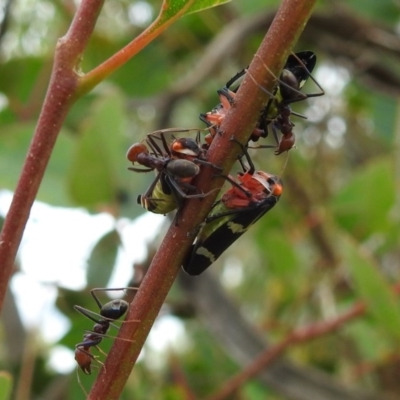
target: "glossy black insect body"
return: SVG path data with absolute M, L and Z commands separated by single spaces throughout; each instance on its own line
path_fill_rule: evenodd
M 225 177 L 232 185 L 214 205 L 204 224 L 200 230 L 190 251 L 183 264 L 183 268 L 189 275 L 199 275 L 206 269 L 229 247 L 256 222 L 271 209 L 275 206 L 279 199 L 283 190 L 283 184 L 279 177 L 260 171 L 256 171 L 252 162 L 245 148 L 241 146 L 249 164 L 249 168 L 244 172 L 237 174 L 237 181 L 231 177 Z
M 299 117 L 306 118 L 300 114 L 292 112 L 290 104 L 312 97 L 321 96 L 324 92 L 318 83 L 314 79 L 311 74 L 316 64 L 316 55 L 310 51 L 303 51 L 289 56 L 280 77 L 279 84 L 276 90 L 267 105 L 262 112 L 257 126 L 262 133 L 262 137 L 267 137 L 269 126 L 271 128 L 273 135 L 278 144 L 275 154 L 280 154 L 291 149 L 295 142 L 295 137 L 293 131 L 294 124 L 290 120 L 291 115 L 295 115 Z M 302 93 L 301 90 L 308 79 L 310 77 L 321 90 L 321 92 L 308 94 Z M 278 131 L 282 132 L 282 138 L 278 138 Z M 256 137 L 252 137 L 253 141 L 256 141 Z
M 271 209 L 273 208 L 278 201 L 282 192 L 282 183 L 278 177 L 266 173 L 262 171 L 258 171 L 251 175 L 247 173 L 239 174 L 232 188 L 225 192 L 219 201 L 215 206 L 207 218 L 204 225 L 201 229 L 191 250 L 183 265 L 183 269 L 190 275 L 199 275 L 206 269 L 229 247 L 256 222 Z

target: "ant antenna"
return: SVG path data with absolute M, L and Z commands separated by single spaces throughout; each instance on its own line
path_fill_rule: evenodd
M 280 177 L 282 176 L 288 164 L 289 156 L 289 151 L 287 151 L 286 158 L 281 170 L 279 176 Z

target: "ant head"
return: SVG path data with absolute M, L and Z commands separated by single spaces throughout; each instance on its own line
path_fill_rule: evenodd
M 116 299 L 104 304 L 100 311 L 100 315 L 105 318 L 109 320 L 116 320 L 123 316 L 126 312 L 129 306 L 129 304 L 124 300 L 120 299 Z
M 129 148 L 126 156 L 128 160 L 132 162 L 133 163 L 137 161 L 137 159 L 138 155 L 146 152 L 147 154 L 148 150 L 147 148 L 144 144 L 140 143 L 135 143 Z

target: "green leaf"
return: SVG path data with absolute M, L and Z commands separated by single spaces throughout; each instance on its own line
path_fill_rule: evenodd
M 35 128 L 34 123 L 24 123 L 18 122 L 0 126 L 1 145 L 0 148 L 0 170 L 7 172 L 0 175 L 0 187 L 14 191 L 18 181 Z M 58 138 L 42 183 L 38 195 L 38 199 L 51 204 L 60 205 L 71 205 L 68 194 L 65 189 L 65 173 L 68 167 L 70 160 L 70 155 L 74 145 L 74 141 L 71 134 L 64 128 Z
M 375 262 L 366 251 L 359 246 L 349 237 L 343 239 L 342 243 L 342 247 L 344 259 L 354 280 L 355 288 L 359 295 L 366 303 L 368 311 L 382 328 L 396 340 L 400 340 L 400 305 L 393 292 L 391 287 L 385 280 L 379 270 Z
M 194 13 L 197 12 L 220 5 L 230 2 L 232 0 L 195 0 L 189 8 L 185 13 L 186 14 Z
M 0 400 L 6 400 L 10 399 L 12 386 L 12 375 L 8 372 L 4 371 L 0 371 Z
M 164 0 L 160 14 L 157 21 L 156 26 L 165 24 L 167 21 L 176 19 L 184 15 L 196 12 L 216 6 L 222 4 L 226 3 L 231 0 Z
M 375 321 L 370 318 L 363 318 L 346 325 L 345 332 L 347 338 L 352 338 L 352 341 L 356 347 L 357 354 L 359 354 L 364 361 L 373 363 L 378 362 L 384 358 L 388 354 L 393 351 L 393 344 L 391 338 L 384 334 L 375 323 Z M 370 346 L 372 342 L 375 346 Z
M 394 174 L 392 165 L 387 159 L 374 161 L 356 172 L 348 183 L 333 201 L 332 204 L 333 211 L 337 218 L 340 224 L 358 238 L 363 239 L 376 232 L 384 232 L 390 227 L 391 223 L 390 213 L 395 203 L 395 182 L 393 178 Z
M 399 9 L 397 4 L 389 0 L 376 1 L 374 0 L 353 0 L 348 3 L 349 7 L 353 8 L 355 12 L 361 15 L 365 15 L 366 17 L 374 20 L 375 21 L 383 21 L 387 24 L 394 24 L 398 21 L 399 13 Z
M 39 75 L 43 69 L 44 60 L 42 58 L 28 57 L 16 57 L 10 60 L 9 60 L 1 65 L 1 69 L 0 92 L 5 93 L 12 99 L 15 101 L 17 99 L 22 103 L 26 102 L 32 94 L 33 87 L 37 81 Z
M 102 236 L 93 249 L 88 261 L 87 277 L 88 287 L 106 287 L 108 282 L 110 279 L 115 263 L 119 247 L 121 242 L 119 234 L 115 229 Z
M 111 203 L 117 198 L 119 186 L 119 170 L 123 170 L 123 163 L 126 164 L 125 155 L 126 150 L 123 135 L 126 120 L 124 110 L 124 103 L 121 95 L 117 91 L 106 94 L 95 102 L 91 113 L 86 120 L 72 163 L 69 175 L 69 189 L 72 197 L 79 205 L 92 206 L 102 203 Z
M 259 245 L 259 251 L 268 261 L 268 267 L 270 272 L 283 280 L 290 281 L 299 271 L 299 260 L 292 243 L 287 238 L 284 232 L 274 229 L 275 230 L 269 229 L 268 234 L 260 235 L 256 235 L 255 239 Z

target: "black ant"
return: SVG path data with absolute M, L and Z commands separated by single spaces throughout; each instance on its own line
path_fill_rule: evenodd
M 320 96 L 324 94 L 323 90 L 316 80 L 312 77 L 311 73 L 316 64 L 316 55 L 311 51 L 303 51 L 289 56 L 279 79 L 273 75 L 267 66 L 263 63 L 264 67 L 272 74 L 279 83 L 276 87 L 273 93 L 267 91 L 255 81 L 253 77 L 249 75 L 256 85 L 268 94 L 271 98 L 266 107 L 261 110 L 261 114 L 258 122 L 251 135 L 250 140 L 254 142 L 258 141 L 260 137 L 264 138 L 268 136 L 268 127 L 271 123 L 272 132 L 277 143 L 277 149 L 275 152 L 277 155 L 289 150 L 293 147 L 295 140 L 293 129 L 294 125 L 290 119 L 291 114 L 304 118 L 306 118 L 300 114 L 291 111 L 290 104 L 312 97 Z M 234 89 L 230 89 L 241 77 L 248 73 L 247 68 L 238 73 L 228 81 L 224 88 L 217 90 L 221 103 L 210 112 L 204 114 L 200 114 L 200 119 L 207 124 L 210 130 L 210 134 L 206 136 L 207 145 L 210 145 L 229 109 L 234 104 L 236 93 L 240 85 L 240 82 Z M 305 94 L 300 91 L 309 77 L 321 89 L 320 93 Z M 276 148 L 276 146 L 263 145 L 259 147 L 271 147 Z M 282 133 L 281 139 L 278 138 L 278 130 Z
M 98 314 L 94 312 L 77 305 L 73 308 L 94 322 L 93 330 L 87 330 L 83 337 L 83 341 L 79 343 L 75 346 L 75 359 L 82 370 L 85 374 L 90 375 L 91 373 L 91 363 L 94 360 L 103 365 L 90 351 L 91 347 L 94 347 L 103 353 L 98 346 L 104 337 L 111 337 L 106 335 L 110 325 L 119 328 L 111 322 L 118 320 L 125 314 L 129 307 L 128 302 L 122 299 L 117 299 L 110 301 L 103 305 L 102 304 L 94 292 L 105 291 L 138 290 L 138 288 L 129 287 L 125 288 L 96 288 L 91 290 L 91 293 L 100 310 Z M 130 322 L 139 322 L 137 321 L 127 321 Z
M 265 138 L 268 134 L 268 125 L 271 124 L 271 129 L 278 146 L 274 154 L 278 155 L 289 150 L 294 146 L 295 138 L 293 131 L 294 124 L 290 121 L 290 116 L 293 115 L 303 118 L 307 118 L 302 115 L 292 111 L 290 104 L 310 98 L 324 95 L 324 90 L 314 78 L 311 73 L 316 65 L 316 57 L 314 53 L 310 51 L 305 51 L 294 54 L 290 54 L 279 80 L 260 58 L 263 65 L 279 82 L 277 89 L 271 94 L 255 82 L 254 78 L 249 74 L 250 78 L 264 91 L 272 97 L 262 112 L 257 127 L 262 132 L 261 136 Z M 305 94 L 300 91 L 306 82 L 309 77 L 318 87 L 321 91 L 318 93 Z M 282 133 L 281 140 L 278 139 L 278 130 Z M 250 138 L 254 141 L 259 139 L 254 137 Z M 262 147 L 271 147 L 269 146 L 259 146 Z
M 205 160 L 205 150 L 199 146 L 199 139 L 195 140 L 190 138 L 175 138 L 171 144 L 168 144 L 163 133 L 170 132 L 186 132 L 190 130 L 172 128 L 159 131 L 148 134 L 145 140 L 146 144 L 142 143 L 135 143 L 128 149 L 127 157 L 133 164 L 138 163 L 145 168 L 132 167 L 128 169 L 138 172 L 148 172 L 154 170 L 158 171 L 158 174 L 148 189 L 144 194 L 138 196 L 138 203 L 149 211 L 160 214 L 166 214 L 178 208 L 182 205 L 184 199 L 195 198 L 203 198 L 211 193 L 196 193 L 196 187 L 191 184 L 196 175 L 201 171 L 199 165 L 206 165 L 218 170 L 221 169 Z M 156 140 L 161 140 L 163 149 L 159 145 Z

